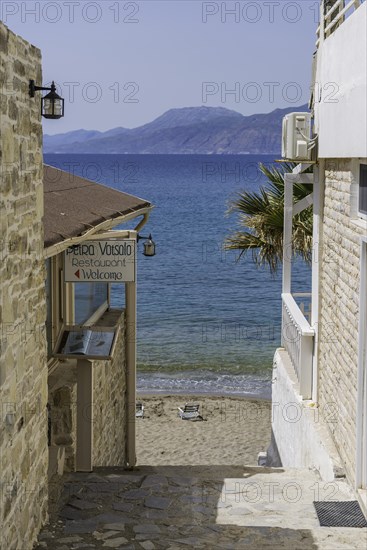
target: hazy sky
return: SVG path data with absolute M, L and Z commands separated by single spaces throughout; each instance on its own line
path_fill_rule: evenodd
M 43 122 L 45 133 L 58 133 L 79 128 L 105 130 L 119 126 L 136 127 L 152 120 L 170 108 L 203 105 L 224 107 L 236 110 L 246 115 L 308 102 L 312 60 L 318 16 L 319 0 L 302 0 L 294 2 L 284 0 L 205 2 L 199 0 L 89 1 L 17 1 L 0 0 L 0 18 L 11 29 L 42 49 L 44 85 L 54 79 L 66 102 L 64 120 Z

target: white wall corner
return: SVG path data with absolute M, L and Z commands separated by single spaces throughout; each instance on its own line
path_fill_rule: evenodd
M 303 401 L 298 390 L 298 383 L 288 354 L 284 349 L 280 348 L 275 351 L 274 364 L 272 398 L 272 429 L 279 454 L 283 467 L 296 468 L 316 468 L 324 481 L 330 481 L 345 476 L 344 468 L 329 431 L 327 424 L 323 419 L 322 413 L 313 401 Z

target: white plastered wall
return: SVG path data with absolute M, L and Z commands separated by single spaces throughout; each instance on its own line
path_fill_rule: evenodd
M 321 42 L 318 52 L 318 56 L 315 91 L 315 130 L 319 135 L 319 158 L 359 158 L 367 156 L 367 134 L 366 130 L 367 110 L 367 2 L 362 5 L 332 34 L 325 41 Z

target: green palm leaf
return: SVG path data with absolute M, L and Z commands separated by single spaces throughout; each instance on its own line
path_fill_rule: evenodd
M 292 172 L 296 164 L 291 163 L 285 163 L 282 168 L 274 167 L 269 168 L 260 163 L 259 168 L 268 180 L 267 186 L 262 186 L 258 192 L 241 191 L 230 204 L 228 213 L 238 215 L 238 224 L 240 228 L 227 237 L 224 244 L 226 250 L 240 250 L 240 257 L 251 250 L 253 260 L 257 266 L 267 266 L 274 275 L 282 264 L 283 256 L 284 195 L 284 174 Z M 311 263 L 312 251 L 312 206 L 293 217 L 293 251 L 295 255 L 300 255 L 307 263 Z M 302 184 L 294 184 L 294 204 L 310 194 L 310 187 Z

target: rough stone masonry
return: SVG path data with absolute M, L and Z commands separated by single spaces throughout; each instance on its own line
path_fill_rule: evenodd
M 47 464 L 48 458 L 47 435 L 47 366 L 45 324 L 46 316 L 45 289 L 45 271 L 43 257 L 43 205 L 42 132 L 39 101 L 28 96 L 29 79 L 42 82 L 40 51 L 10 31 L 0 21 L 0 162 L 1 184 L 0 218 L 1 230 L 0 251 L 1 255 L 0 270 L 0 403 L 1 409 L 0 432 L 0 464 L 1 478 L 0 519 L 1 523 L 0 548 L 31 548 L 39 530 L 47 518 Z

